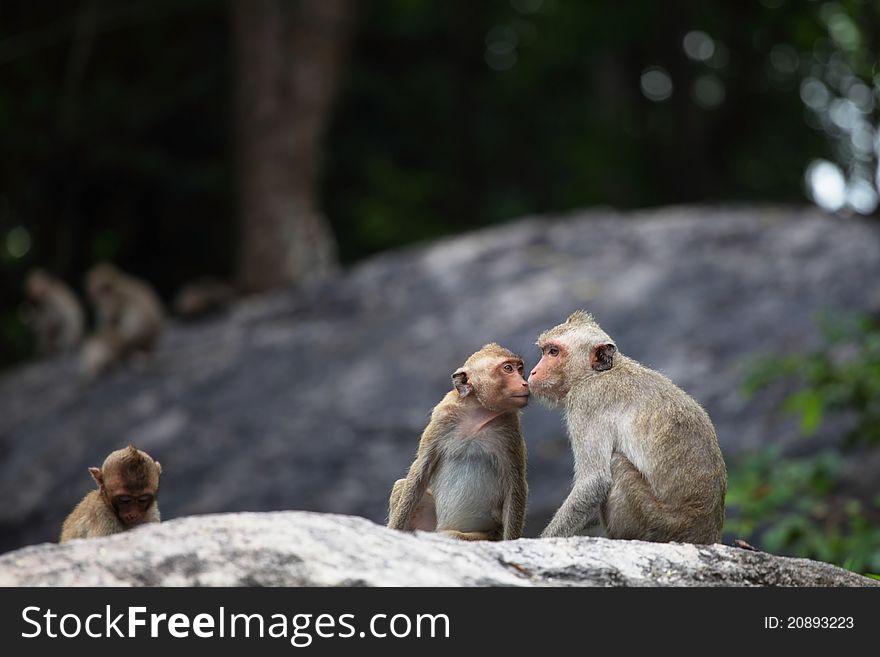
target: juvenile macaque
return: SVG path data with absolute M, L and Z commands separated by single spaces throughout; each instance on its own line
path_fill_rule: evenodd
M 148 284 L 124 273 L 109 264 L 101 264 L 94 267 L 87 275 L 87 292 L 95 314 L 96 332 L 84 345 L 82 357 L 82 368 L 88 375 L 96 375 L 137 353 L 150 352 L 154 347 L 164 327 L 164 312 L 159 298 Z
M 211 278 L 201 278 L 185 285 L 175 296 L 173 307 L 176 315 L 185 319 L 193 319 L 220 312 L 227 308 L 236 299 L 236 292 L 232 286 L 219 280 Z
M 437 531 L 461 540 L 487 540 L 516 539 L 522 535 L 527 499 L 526 466 L 526 447 L 520 425 L 520 412 L 529 402 L 529 388 L 523 377 L 523 362 L 517 355 L 493 343 L 485 346 L 469 358 L 452 376 L 453 388 L 433 410 L 430 421 L 422 434 L 416 458 L 406 477 L 395 483 L 391 493 L 388 526 L 392 529 Z
M 713 425 L 700 405 L 664 376 L 621 354 L 612 340 L 588 314 L 578 310 L 564 323 L 543 333 L 537 340 L 543 356 L 528 378 L 532 393 L 548 406 L 563 405 L 575 463 L 575 480 L 570 494 L 541 535 L 545 537 L 573 535 L 601 520 L 610 538 L 689 542 L 705 544 L 718 542 L 723 524 L 727 474 Z
M 121 532 L 141 524 L 161 521 L 157 499 L 160 477 L 162 470 L 160 463 L 153 460 L 148 454 L 130 445 L 126 448 L 114 451 L 106 458 L 101 468 L 91 467 L 89 471 L 99 488 L 88 493 L 64 521 L 60 538 L 61 543 L 71 539 L 99 537 Z
M 81 342 L 84 330 L 84 312 L 75 295 L 64 282 L 40 269 L 35 269 L 28 274 L 24 287 L 27 304 L 24 309 L 23 319 L 35 335 L 38 352 L 44 356 L 71 350 Z

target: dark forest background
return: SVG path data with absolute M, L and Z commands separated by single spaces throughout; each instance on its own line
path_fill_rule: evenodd
M 621 3 L 520 0 L 431 2 L 426 0 L 373 0 L 369 2 L 333 2 L 329 16 L 317 17 L 319 35 L 297 51 L 281 43 L 289 71 L 302 62 L 332 61 L 321 107 L 293 106 L 283 119 L 312 132 L 316 145 L 284 168 L 303 179 L 305 201 L 330 223 L 343 265 L 391 247 L 527 215 L 601 204 L 624 208 L 707 201 L 803 201 L 811 193 L 804 174 L 818 159 L 839 168 L 818 167 L 832 191 L 831 208 L 872 213 L 877 205 L 874 190 L 878 8 L 875 2 L 785 2 L 781 0 L 659 3 L 644 1 Z M 0 366 L 29 356 L 32 346 L 17 316 L 22 278 L 31 266 L 44 266 L 80 288 L 84 271 L 98 260 L 110 260 L 152 282 L 166 300 L 191 279 L 208 274 L 247 283 L 239 254 L 249 228 L 236 163 L 236 130 L 247 110 L 235 93 L 267 93 L 250 64 L 261 60 L 238 43 L 259 41 L 267 20 L 297 22 L 298 3 L 281 1 L 153 0 L 146 2 L 79 1 L 2 2 L 0 21 Z M 837 175 L 849 179 L 847 200 L 833 199 Z M 315 122 L 302 121 L 309 113 L 324 112 Z

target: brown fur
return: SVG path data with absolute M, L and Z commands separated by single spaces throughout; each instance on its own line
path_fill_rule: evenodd
M 527 498 L 526 467 L 526 448 L 520 425 L 520 411 L 527 403 L 528 388 L 522 377 L 522 360 L 515 354 L 493 343 L 472 355 L 452 376 L 453 388 L 433 410 L 430 422 L 422 434 L 416 458 L 405 479 L 395 481 L 389 501 L 389 527 L 404 530 L 438 531 L 460 540 L 490 540 L 513 539 L 522 536 Z M 509 373 L 503 369 L 509 364 L 513 367 Z
M 125 448 L 112 452 L 105 460 L 101 468 L 90 468 L 90 472 L 99 488 L 88 493 L 63 522 L 60 539 L 62 543 L 72 539 L 99 537 L 121 532 L 139 524 L 161 521 L 157 499 L 162 464 L 155 461 L 145 452 L 136 449 L 132 444 Z M 115 506 L 114 501 L 121 496 L 128 496 L 135 499 L 143 495 L 152 495 L 152 500 L 144 509 L 137 508 L 133 511 L 137 517 L 135 521 L 126 521 L 123 514 L 131 506 Z
M 588 313 L 576 312 L 563 324 L 543 333 L 538 341 L 543 357 L 528 379 L 534 394 L 551 405 L 564 403 L 570 439 L 575 456 L 575 482 L 571 492 L 544 532 L 545 536 L 569 536 L 600 520 L 611 538 L 712 543 L 720 540 L 727 480 L 726 470 L 713 425 L 705 411 L 693 399 L 664 376 L 617 352 L 615 344 Z M 553 348 L 560 350 L 557 356 L 550 354 Z
M 90 538 L 110 535 L 124 531 L 125 527 L 118 518 L 113 509 L 106 501 L 102 493 L 98 490 L 90 491 L 68 516 L 63 523 L 60 538 L 61 543 L 78 538 Z
M 154 489 L 158 488 L 158 473 L 155 463 L 147 454 L 136 449 L 133 445 L 130 445 L 122 451 L 117 460 L 111 460 L 110 464 L 105 463 L 102 469 L 105 471 L 115 465 L 116 471 L 121 478 L 125 481 L 128 488 L 138 490 L 149 488 Z

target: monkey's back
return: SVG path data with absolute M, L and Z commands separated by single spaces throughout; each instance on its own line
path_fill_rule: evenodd
M 626 414 L 631 423 L 630 437 L 640 444 L 622 450 L 642 472 L 660 502 L 682 507 L 692 515 L 720 528 L 723 522 L 724 502 L 727 485 L 726 469 L 714 426 L 708 414 L 696 400 L 662 374 L 627 358 L 618 373 L 626 378 L 624 406 L 637 411 Z

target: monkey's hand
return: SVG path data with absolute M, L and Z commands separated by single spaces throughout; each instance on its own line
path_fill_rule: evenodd
M 541 538 L 554 537 L 569 537 L 578 534 L 581 530 L 596 524 L 599 519 L 599 508 L 601 503 L 606 497 L 611 485 L 610 476 L 606 478 L 588 478 L 581 481 L 577 481 L 563 504 L 556 513 L 551 521 L 541 534 Z
M 544 530 L 540 533 L 540 538 L 569 537 L 574 536 L 576 532 L 571 530 L 571 526 L 566 526 L 560 522 L 556 522 L 556 515 L 554 517 Z
M 401 508 L 398 506 L 391 514 L 387 526 L 388 528 L 403 531 L 412 530 L 408 526 L 410 522 L 409 516 L 411 515 L 406 508 Z

